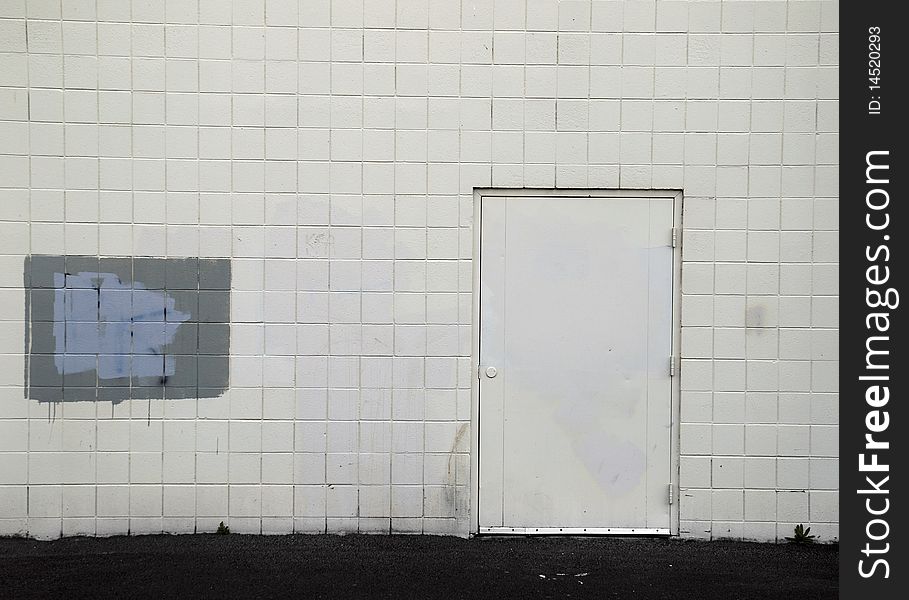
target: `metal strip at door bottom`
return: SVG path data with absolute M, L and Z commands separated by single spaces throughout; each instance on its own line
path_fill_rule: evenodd
M 479 534 L 506 535 L 630 535 L 670 535 L 670 528 L 622 528 L 590 527 L 586 528 L 576 527 L 567 527 L 563 528 L 555 527 L 479 527 Z

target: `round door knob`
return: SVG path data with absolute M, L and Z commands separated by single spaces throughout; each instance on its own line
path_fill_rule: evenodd
M 494 378 L 497 374 L 497 370 L 494 366 L 490 366 L 485 369 L 485 373 L 488 378 Z

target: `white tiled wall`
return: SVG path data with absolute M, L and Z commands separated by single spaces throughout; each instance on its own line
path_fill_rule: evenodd
M 381 531 L 467 533 L 469 477 L 471 250 L 472 190 L 477 186 L 684 189 L 680 523 L 683 536 L 777 539 L 804 522 L 826 541 L 837 537 L 837 3 L 832 1 L 360 0 L 0 0 L 0 475 L 0 533 L 40 535 L 210 531 L 223 519 L 235 532 Z M 233 263 L 231 390 L 217 399 L 45 404 L 23 399 L 23 258 L 27 253 L 231 257 Z

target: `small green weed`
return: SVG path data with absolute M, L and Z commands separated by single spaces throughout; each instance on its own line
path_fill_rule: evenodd
M 791 543 L 803 545 L 814 543 L 816 535 L 810 535 L 810 526 L 806 529 L 803 524 L 797 524 L 794 529 L 794 536 L 784 538 Z

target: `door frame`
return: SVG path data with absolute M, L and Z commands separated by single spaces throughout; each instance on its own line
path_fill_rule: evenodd
M 670 472 L 671 480 L 667 494 L 671 498 L 669 535 L 679 535 L 679 434 L 681 362 L 680 358 L 681 318 L 682 214 L 683 192 L 679 190 L 528 188 L 475 188 L 473 194 L 472 309 L 471 332 L 472 342 L 471 367 L 470 503 L 469 532 L 471 536 L 480 534 L 479 521 L 479 426 L 479 381 L 480 312 L 481 238 L 482 198 L 487 197 L 535 197 L 612 198 L 616 197 L 648 199 L 655 198 L 669 198 L 673 200 L 673 223 L 674 239 L 667 239 L 667 244 L 675 243 L 673 248 L 672 307 L 672 322 L 671 341 L 674 375 L 671 379 Z M 589 531 L 583 532 L 553 527 L 532 530 L 524 529 L 513 533 L 523 534 L 562 534 L 652 535 L 654 531 L 620 528 L 598 528 L 595 532 Z

